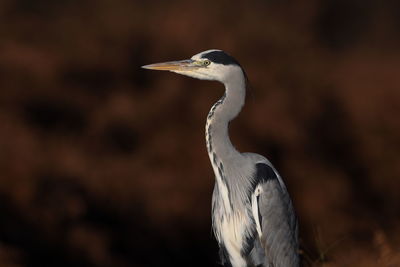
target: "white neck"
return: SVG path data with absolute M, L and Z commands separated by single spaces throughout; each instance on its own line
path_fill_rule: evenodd
M 230 140 L 228 130 L 228 123 L 235 118 L 241 110 L 245 101 L 246 86 L 245 85 L 245 78 L 242 71 L 239 72 L 229 78 L 229 82 L 224 83 L 225 87 L 225 94 L 219 101 L 214 104 L 209 113 L 206 125 L 206 133 L 207 147 L 211 162 L 214 166 L 218 162 L 229 162 L 229 159 L 240 155 L 240 153 L 235 149 Z

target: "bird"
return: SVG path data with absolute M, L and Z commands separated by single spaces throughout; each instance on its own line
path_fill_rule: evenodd
M 247 79 L 247 75 L 237 60 L 224 51 L 217 49 L 211 49 L 199 53 L 186 60 L 172 61 L 141 66 L 145 69 L 168 71 L 194 78 L 221 82 L 225 88 L 225 94 L 211 107 L 206 120 L 205 134 L 207 151 L 215 177 L 215 184 L 212 196 L 212 228 L 219 247 L 220 264 L 226 267 L 296 267 L 300 265 L 298 249 L 298 222 L 292 202 L 282 178 L 268 159 L 258 154 L 252 153 L 241 153 L 233 145 L 229 137 L 228 128 L 230 122 L 238 115 L 245 103 Z

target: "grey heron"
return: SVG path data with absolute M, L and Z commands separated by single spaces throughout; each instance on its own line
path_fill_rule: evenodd
M 225 87 L 225 94 L 212 107 L 207 117 L 206 126 L 206 143 L 208 153 L 215 176 L 215 185 L 212 198 L 212 227 L 220 249 L 221 263 L 225 266 L 241 267 L 250 266 L 279 267 L 290 267 L 299 266 L 298 243 L 298 225 L 292 202 L 282 179 L 270 161 L 261 155 L 250 153 L 239 153 L 231 143 L 228 132 L 229 122 L 235 118 L 241 110 L 245 102 L 246 84 L 246 75 L 239 63 L 232 57 L 221 50 L 212 49 L 196 54 L 187 60 L 175 61 L 146 65 L 142 67 L 148 69 L 169 71 L 203 80 L 214 80 L 223 83 Z

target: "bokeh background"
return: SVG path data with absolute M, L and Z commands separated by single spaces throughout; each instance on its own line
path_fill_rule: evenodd
M 245 108 L 230 128 L 233 142 L 240 151 L 250 151 L 266 155 L 280 171 L 286 182 L 299 217 L 303 266 L 400 266 L 400 76 L 400 2 L 387 0 L 309 0 L 301 1 L 279 0 L 251 1 L 211 0 L 204 1 L 0 0 L 0 266 L 218 266 L 217 247 L 211 231 L 210 204 L 214 179 L 205 148 L 204 125 L 209 108 L 223 93 L 222 85 L 171 74 L 140 69 L 141 65 L 162 61 L 184 59 L 206 49 L 220 48 L 235 56 L 245 68 L 251 83 Z

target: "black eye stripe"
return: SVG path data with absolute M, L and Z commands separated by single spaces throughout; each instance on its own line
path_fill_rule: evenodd
M 212 51 L 202 55 L 202 58 L 208 59 L 211 61 L 215 63 L 226 65 L 236 65 L 240 66 L 240 65 L 235 59 L 224 52 L 222 51 Z

